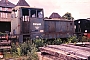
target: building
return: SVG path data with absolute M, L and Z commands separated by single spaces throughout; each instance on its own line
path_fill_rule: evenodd
M 7 0 L 1 0 L 0 3 L 0 32 L 10 31 L 9 32 L 11 31 L 11 27 L 10 23 L 11 19 L 11 12 L 13 7 L 15 7 L 15 5 Z
M 17 4 L 15 5 L 18 6 L 31 6 L 24 0 L 19 0 Z
M 1 0 L 0 3 L 0 32 L 6 33 L 4 32 L 11 32 L 11 13 L 12 9 L 16 6 L 29 6 L 29 4 L 24 0 L 19 0 L 17 4 L 16 5 L 12 3 L 7 0 Z
M 62 19 L 62 17 L 57 13 L 53 12 L 50 16 L 49 18 L 52 19 Z

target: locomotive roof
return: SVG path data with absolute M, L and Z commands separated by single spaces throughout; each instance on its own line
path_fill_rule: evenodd
M 24 6 L 16 6 L 14 9 L 24 8 L 28 8 L 31 9 L 29 8 L 34 9 L 44 9 L 42 8 L 38 8 L 34 7 Z
M 90 21 L 89 19 L 77 19 L 79 20 L 74 20 L 77 21 Z
M 72 22 L 73 20 L 61 19 L 43 19 L 46 21 L 67 21 L 70 22 L 68 21 Z

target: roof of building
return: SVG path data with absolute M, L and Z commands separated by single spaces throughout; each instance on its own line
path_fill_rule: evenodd
M 57 18 L 61 19 L 61 16 L 57 13 L 53 12 L 50 16 L 49 18 L 54 19 L 52 18 Z
M 7 0 L 1 0 L 0 2 L 0 6 L 3 7 L 11 7 L 11 8 L 15 7 L 15 4 L 12 3 Z
M 29 4 L 24 0 L 19 0 L 16 6 L 29 6 Z

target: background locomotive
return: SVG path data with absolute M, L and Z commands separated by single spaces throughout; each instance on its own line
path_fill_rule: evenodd
M 77 37 L 81 36 L 85 36 L 89 38 L 90 38 L 90 20 L 88 19 L 79 19 L 74 21 L 75 27 L 75 33 L 77 36 Z

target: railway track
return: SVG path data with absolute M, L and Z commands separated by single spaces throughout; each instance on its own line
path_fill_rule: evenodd
M 86 47 L 79 47 L 81 46 L 78 47 L 73 45 L 69 45 L 65 44 L 66 45 L 62 44 L 64 45 L 49 45 L 46 47 L 40 47 L 40 51 L 43 53 L 44 51 L 44 53 L 48 53 L 49 54 L 57 57 L 60 58 L 63 56 L 63 59 L 67 60 L 65 59 L 71 60 L 75 60 L 73 59 L 78 60 L 90 60 L 90 48 Z

